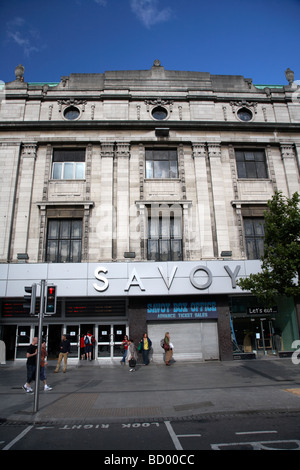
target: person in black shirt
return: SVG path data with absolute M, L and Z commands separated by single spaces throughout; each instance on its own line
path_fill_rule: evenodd
M 63 335 L 62 336 L 62 340 L 60 344 L 60 351 L 58 360 L 56 368 L 54 372 L 56 373 L 60 371 L 59 370 L 62 359 L 64 359 L 64 366 L 63 371 L 65 374 L 67 366 L 67 361 L 68 355 L 70 351 L 70 343 L 65 334 Z
M 33 392 L 32 387 L 31 389 L 30 383 L 36 378 L 36 374 L 37 352 L 37 348 L 38 338 L 34 337 L 31 344 L 28 348 L 26 358 L 27 356 L 27 364 L 26 362 L 27 370 L 27 382 L 24 384 L 23 388 L 27 393 L 29 392 Z

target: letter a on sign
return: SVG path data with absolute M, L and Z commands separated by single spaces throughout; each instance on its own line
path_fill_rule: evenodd
M 126 288 L 123 290 L 128 291 L 129 291 L 130 287 L 133 286 L 139 286 L 142 291 L 145 291 L 145 289 L 141 280 L 135 268 L 134 268 L 128 281 Z

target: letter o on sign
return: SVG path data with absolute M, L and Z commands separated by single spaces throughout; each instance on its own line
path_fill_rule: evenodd
M 212 274 L 210 270 L 207 267 L 203 266 L 197 266 L 191 271 L 190 276 L 190 281 L 193 286 L 197 289 L 203 290 L 209 288 L 212 283 Z M 196 281 L 194 276 L 197 271 L 203 271 L 207 274 L 208 278 L 207 282 L 204 284 L 200 284 Z

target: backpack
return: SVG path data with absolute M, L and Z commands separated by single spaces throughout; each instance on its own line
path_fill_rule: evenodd
M 84 343 L 85 345 L 89 345 L 90 343 L 89 336 L 86 335 L 84 339 Z
M 160 345 L 163 349 L 164 347 L 164 339 L 161 339 L 160 341 Z

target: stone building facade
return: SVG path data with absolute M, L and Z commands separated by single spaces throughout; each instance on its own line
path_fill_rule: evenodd
M 299 337 L 295 304 L 285 298 L 272 311 L 252 314 L 258 303 L 236 285 L 236 278 L 259 271 L 263 242 L 263 215 L 267 202 L 278 189 L 288 196 L 299 190 L 300 140 L 300 109 L 297 86 L 290 77 L 288 86 L 254 85 L 250 79 L 239 76 L 212 75 L 206 72 L 167 71 L 157 59 L 149 70 L 133 71 L 111 71 L 100 74 L 74 74 L 62 77 L 59 83 L 27 83 L 21 65 L 16 70 L 16 80 L 6 83 L 0 110 L 0 175 L 1 180 L 0 233 L 0 333 L 6 343 L 9 358 L 24 358 L 25 347 L 36 332 L 36 317 L 29 317 L 22 308 L 24 286 L 45 279 L 58 285 L 58 308 L 55 316 L 45 318 L 45 331 L 52 353 L 62 331 L 70 335 L 74 359 L 79 356 L 79 336 L 89 328 L 96 337 L 95 360 L 114 360 L 120 356 L 120 343 L 124 334 L 132 335 L 136 343 L 146 330 L 153 341 L 153 360 L 160 361 L 163 355 L 158 342 L 168 329 L 171 333 L 178 360 L 232 359 L 234 353 L 275 353 L 274 333 L 279 328 L 283 350 L 290 350 L 292 341 Z

